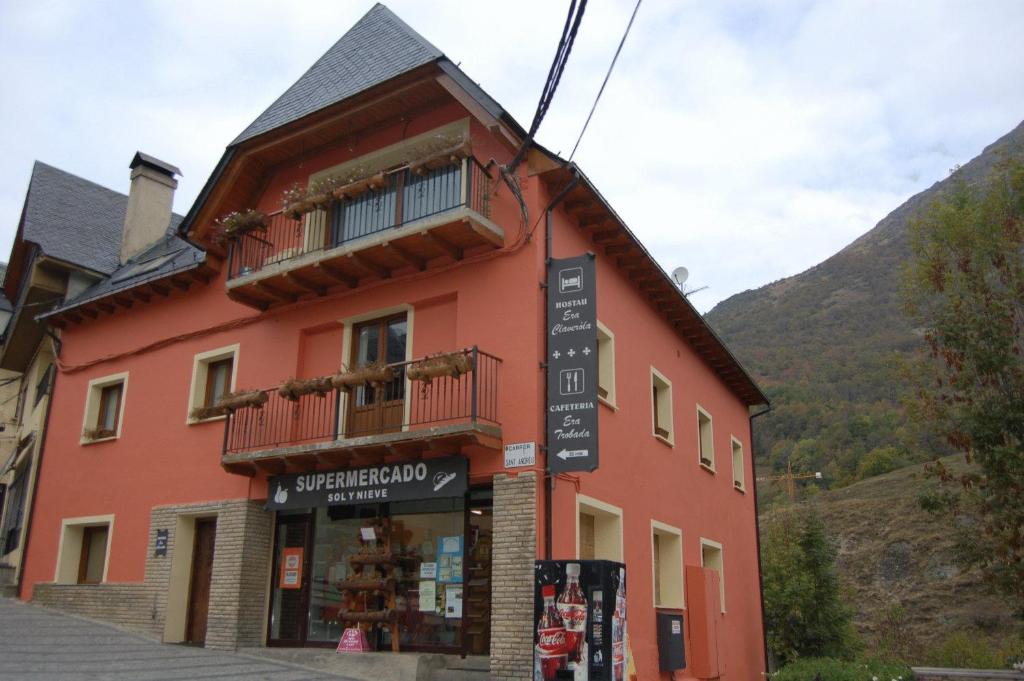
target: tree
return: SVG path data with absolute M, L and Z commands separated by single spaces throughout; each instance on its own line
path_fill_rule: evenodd
M 943 507 L 954 513 L 974 516 L 969 540 L 961 543 L 965 560 L 979 567 L 989 583 L 1004 593 L 1016 609 L 1024 613 L 1024 355 L 1024 164 L 1019 157 L 999 163 L 984 182 L 971 186 L 960 177 L 950 192 L 937 199 L 911 227 L 912 259 L 905 272 L 903 291 L 907 311 L 923 331 L 924 349 L 909 374 L 916 383 L 916 394 L 908 405 L 913 416 L 933 429 L 974 464 L 965 473 L 955 474 L 936 460 L 930 468 L 945 484 Z
M 851 623 L 852 611 L 843 601 L 839 579 L 835 569 L 836 549 L 827 536 L 823 525 L 811 508 L 805 506 L 796 510 L 775 511 L 765 522 L 762 546 L 762 569 L 768 646 L 776 661 L 783 665 L 801 657 L 850 657 L 854 652 L 854 636 Z

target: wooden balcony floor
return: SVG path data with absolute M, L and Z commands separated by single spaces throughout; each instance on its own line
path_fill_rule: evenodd
M 355 288 L 365 281 L 387 279 L 402 271 L 412 272 L 426 270 L 432 263 L 447 260 L 460 260 L 471 253 L 502 248 L 505 243 L 504 231 L 489 219 L 464 206 L 356 239 L 327 250 L 313 250 L 266 264 L 256 271 L 228 280 L 227 291 L 229 298 L 246 305 L 263 310 L 273 306 L 294 302 L 301 298 L 326 295 L 329 291 L 344 288 Z
M 229 453 L 222 456 L 222 466 L 228 472 L 250 476 L 263 472 L 273 475 L 295 472 L 308 472 L 321 469 L 368 465 L 421 458 L 425 452 L 457 453 L 464 447 L 473 446 L 500 451 L 502 447 L 500 426 L 473 422 L 454 424 L 342 439 L 237 453 Z

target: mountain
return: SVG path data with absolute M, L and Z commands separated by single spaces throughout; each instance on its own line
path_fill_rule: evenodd
M 854 623 L 868 648 L 897 646 L 906 658 L 918 664 L 939 663 L 933 657 L 935 647 L 955 633 L 968 634 L 975 640 L 987 639 L 995 643 L 1012 635 L 1017 624 L 1004 599 L 987 591 L 977 570 L 964 570 L 955 559 L 955 530 L 923 510 L 917 502 L 918 493 L 936 488 L 938 481 L 923 470 L 923 465 L 913 465 L 814 496 L 809 502 L 838 546 L 837 569 L 854 596 L 847 600 L 856 607 Z M 952 455 L 943 462 L 958 474 L 967 470 L 962 455 Z M 775 511 L 765 511 L 761 519 L 767 522 Z
M 755 446 L 761 467 L 783 472 L 791 462 L 795 471 L 823 471 L 828 484 L 841 485 L 943 452 L 943 445 L 915 432 L 898 407 L 903 382 L 899 379 L 899 357 L 915 349 L 921 341 L 902 312 L 899 292 L 901 267 L 910 255 L 908 226 L 926 205 L 951 187 L 950 177 L 914 196 L 886 216 L 874 228 L 830 258 L 800 274 L 734 296 L 718 304 L 705 317 L 766 390 L 773 403 L 773 411 L 755 422 Z M 1004 154 L 1024 155 L 1024 122 L 960 169 L 959 174 L 968 184 L 980 181 Z

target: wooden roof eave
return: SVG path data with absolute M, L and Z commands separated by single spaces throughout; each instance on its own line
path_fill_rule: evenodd
M 563 205 L 570 216 L 585 215 L 581 228 L 586 230 L 598 247 L 602 247 L 610 259 L 658 310 L 713 371 L 739 396 L 750 406 L 768 403 L 768 399 L 747 371 L 660 266 L 591 182 L 573 163 L 540 173 L 552 191 L 556 193 L 566 186 L 574 173 L 578 173 L 581 180 L 573 191 L 567 196 Z

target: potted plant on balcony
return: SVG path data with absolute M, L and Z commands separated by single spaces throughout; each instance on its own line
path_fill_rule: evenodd
M 316 204 L 309 199 L 307 190 L 303 188 L 299 185 L 295 183 L 292 187 L 285 191 L 282 197 L 283 209 L 283 213 L 288 217 L 294 220 L 300 220 L 303 215 L 310 212 L 316 208 Z
M 471 155 L 471 146 L 468 140 L 461 140 L 454 144 L 432 151 L 409 163 L 410 172 L 417 175 L 423 175 L 432 170 L 458 163 L 463 159 Z
M 227 214 L 216 221 L 214 229 L 214 240 L 221 243 L 238 238 L 242 235 L 256 230 L 265 231 L 270 223 L 267 217 L 263 212 L 253 209 L 242 211 L 235 211 Z
M 423 382 L 425 388 L 429 387 L 433 379 L 445 376 L 456 378 L 470 371 L 473 367 L 472 359 L 466 350 L 435 354 L 413 363 L 407 368 L 406 375 L 410 380 Z
M 311 394 L 315 394 L 320 397 L 324 397 L 334 389 L 331 376 L 300 380 L 295 378 L 291 378 L 284 382 L 278 389 L 278 394 L 285 399 L 295 402 L 304 395 Z
M 340 372 L 329 379 L 334 387 L 345 391 L 366 384 L 382 384 L 387 383 L 394 379 L 395 373 L 393 368 L 382 363 L 375 363 L 367 365 L 360 366 L 353 369 Z
M 263 390 L 252 390 L 225 394 L 213 408 L 216 409 L 222 409 L 225 414 L 234 412 L 236 410 L 248 407 L 260 409 L 265 405 L 269 398 L 267 392 Z

